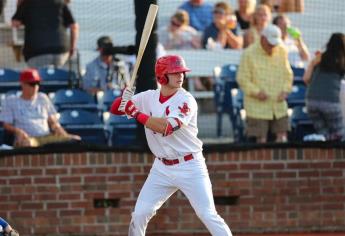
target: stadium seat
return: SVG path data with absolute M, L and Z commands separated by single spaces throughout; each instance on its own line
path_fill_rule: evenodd
M 220 67 L 215 67 L 213 70 L 213 76 L 215 81 L 220 80 L 224 81 L 225 82 L 229 82 L 232 89 L 238 87 L 236 80 L 236 75 L 238 67 L 238 65 L 232 64 L 228 64 Z
M 65 128 L 67 132 L 81 136 L 82 142 L 95 144 L 108 145 L 108 133 L 105 129 L 102 121 L 98 114 L 79 109 L 74 110 L 65 110 L 59 113 L 59 121 L 61 125 Z
M 4 144 L 4 136 L 5 134 L 2 122 L 0 122 L 0 145 Z
M 72 88 L 72 84 L 73 84 L 76 78 L 76 76 L 74 72 L 52 67 L 45 67 L 38 70 L 42 80 L 41 85 L 41 91 L 48 93 L 50 92 L 54 92 L 57 91 L 55 90 Z
M 291 128 L 292 128 L 291 132 L 292 138 L 291 136 L 291 141 L 303 141 L 303 137 L 307 135 L 315 133 L 315 132 L 312 121 L 309 119 L 306 108 L 305 106 L 295 106 L 292 111 L 291 120 Z
M 236 79 L 237 65 L 230 64 L 220 67 L 215 67 L 213 72 L 214 78 L 215 83 L 213 87 L 214 95 L 214 99 L 216 107 L 217 117 L 217 135 L 218 137 L 222 136 L 222 118 L 224 113 L 228 114 L 231 123 L 234 136 L 234 142 L 243 140 L 243 123 L 240 115 L 240 111 L 242 107 L 243 97 L 241 100 L 241 93 L 236 94 L 234 98 L 233 98 L 231 90 L 237 87 Z
M 5 93 L 10 90 L 20 90 L 20 85 L 19 80 L 20 72 L 10 69 L 0 68 L 0 93 Z
M 135 120 L 136 119 L 129 119 L 125 116 L 120 116 L 110 115 L 106 122 L 106 125 L 111 134 L 110 135 L 111 145 L 114 147 L 118 147 L 126 145 L 134 145 L 136 141 L 136 132 L 137 124 Z
M 305 104 L 305 99 L 306 89 L 305 85 L 299 84 L 301 85 L 294 85 L 292 89 L 292 92 L 288 95 L 287 99 L 288 107 L 300 106 L 304 106 Z
M 82 109 L 93 112 L 97 112 L 98 110 L 98 105 L 96 101 L 95 97 L 89 94 L 85 91 L 77 89 L 62 89 L 57 91 L 53 94 L 52 101 L 58 111 L 62 111 L 66 109 Z
M 103 95 L 100 99 L 100 104 L 104 111 L 109 111 L 110 108 L 113 102 L 117 97 L 121 96 L 121 90 L 117 89 L 110 89 L 112 90 L 108 90 L 104 91 Z
M 305 69 L 301 67 L 296 67 L 292 66 L 291 69 L 292 67 L 293 76 L 294 80 L 293 78 L 293 83 L 297 85 L 298 84 L 304 84 L 303 77 Z

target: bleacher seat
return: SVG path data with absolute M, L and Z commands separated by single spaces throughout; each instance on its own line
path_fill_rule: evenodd
M 52 101 L 58 111 L 62 111 L 66 109 L 83 109 L 88 111 L 97 112 L 98 110 L 98 105 L 96 101 L 95 97 L 89 94 L 85 91 L 78 89 L 62 89 L 57 91 L 53 94 Z
M 225 65 L 225 66 L 219 67 L 214 68 L 214 79 L 215 83 L 213 87 L 214 95 L 214 99 L 216 107 L 217 117 L 217 135 L 219 138 L 222 134 L 222 118 L 224 113 L 228 114 L 231 123 L 234 136 L 234 142 L 243 140 L 243 124 L 240 113 L 241 107 L 240 100 L 233 101 L 232 93 L 231 92 L 234 87 L 237 87 L 236 78 L 237 65 Z
M 293 83 L 297 85 L 300 84 L 304 84 L 303 77 L 305 69 L 301 67 L 296 67 L 292 66 L 291 69 L 292 67 L 293 77 Z
M 110 135 L 111 145 L 114 147 L 118 147 L 126 145 L 131 145 L 135 144 L 136 140 L 137 124 L 135 120 L 136 119 L 129 119 L 125 116 L 109 115 L 111 116 L 107 119 L 106 124 L 111 134 Z
M 105 130 L 104 125 L 100 117 L 95 113 L 79 109 L 73 110 L 65 110 L 59 113 L 59 121 L 61 125 L 65 128 L 67 132 L 81 136 L 82 142 L 95 144 L 108 145 L 108 132 Z
M 303 137 L 307 135 L 315 133 L 313 123 L 308 116 L 307 111 L 305 106 L 295 106 L 292 111 L 292 114 L 290 118 L 291 122 L 291 128 L 292 128 L 291 132 L 292 138 L 291 136 L 291 141 L 303 141 Z
M 213 70 L 213 74 L 215 81 L 220 80 L 230 83 L 231 88 L 235 88 L 237 87 L 236 76 L 238 65 L 232 64 L 228 64 L 220 67 L 215 67 Z
M 60 89 L 65 89 L 72 88 L 72 86 L 75 80 L 76 80 L 76 76 L 74 72 L 63 69 L 51 67 L 45 67 L 39 69 L 39 73 L 41 77 L 42 81 L 40 90 L 46 92 L 46 93 L 53 92 Z
M 4 144 L 4 135 L 5 133 L 2 122 L 0 122 L 0 145 Z
M 121 96 L 121 90 L 117 89 L 110 89 L 112 90 L 108 90 L 104 91 L 103 95 L 100 99 L 100 104 L 104 111 L 109 111 L 110 108 L 113 102 L 117 97 Z
M 0 68 L 0 93 L 5 93 L 10 90 L 20 90 L 20 85 L 19 80 L 20 72 L 10 69 Z
M 299 85 L 293 85 L 292 92 L 288 95 L 287 100 L 288 105 L 289 107 L 300 106 L 304 106 L 305 104 L 306 86 L 301 84 Z

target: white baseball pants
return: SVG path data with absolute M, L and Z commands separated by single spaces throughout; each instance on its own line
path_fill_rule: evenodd
M 185 194 L 195 211 L 197 215 L 213 236 L 233 236 L 229 228 L 225 222 L 218 214 L 215 208 L 212 191 L 212 186 L 209 177 L 205 161 L 201 153 L 201 158 L 197 158 L 186 162 L 170 166 L 164 165 L 161 161 L 156 158 L 146 181 L 142 188 L 137 200 L 129 228 L 129 236 L 144 236 L 149 220 L 155 215 L 157 211 L 169 197 L 179 189 Z

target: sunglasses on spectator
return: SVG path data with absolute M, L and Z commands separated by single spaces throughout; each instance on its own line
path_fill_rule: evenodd
M 172 20 L 171 23 L 173 26 L 179 27 L 183 24 L 180 23 L 176 23 L 178 22 Z
M 224 15 L 227 13 L 223 10 L 221 9 L 217 9 L 213 11 L 213 14 L 217 14 Z
M 30 85 L 32 87 L 37 86 L 35 85 L 40 85 L 40 83 L 38 82 L 32 82 L 27 84 Z

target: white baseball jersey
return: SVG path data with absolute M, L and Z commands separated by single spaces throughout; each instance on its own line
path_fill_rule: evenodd
M 145 130 L 148 143 L 151 150 L 156 157 L 163 157 L 169 159 L 173 159 L 193 153 L 198 153 L 202 151 L 202 142 L 197 137 L 198 130 L 197 125 L 197 111 L 198 109 L 196 101 L 192 95 L 181 87 L 173 96 L 166 101 L 162 103 L 159 101 L 160 95 L 160 90 L 149 90 L 133 96 L 132 100 L 140 111 L 150 116 L 163 118 L 166 117 L 177 118 L 183 123 L 182 127 L 173 133 L 173 135 L 164 136 L 145 127 Z

